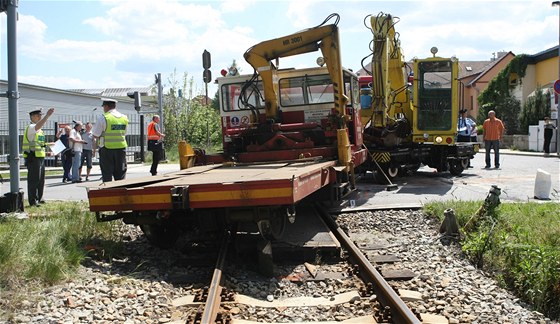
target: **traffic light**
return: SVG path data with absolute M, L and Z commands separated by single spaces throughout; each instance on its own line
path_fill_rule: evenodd
M 203 81 L 206 83 L 208 83 L 212 81 L 212 79 L 211 70 L 204 70 L 203 73 Z
M 205 70 L 210 68 L 211 66 L 211 53 L 206 50 L 205 49 L 202 55 L 203 63 L 203 67 Z
M 203 80 L 206 84 L 212 81 L 212 77 L 211 72 L 209 69 L 211 66 L 211 57 L 210 53 L 206 50 L 203 51 L 202 58 L 204 71 L 203 72 Z
M 137 91 L 133 91 L 135 92 L 129 92 L 128 91 L 127 96 L 134 99 L 134 106 L 135 110 L 139 113 L 141 108 L 141 96 L 139 92 Z

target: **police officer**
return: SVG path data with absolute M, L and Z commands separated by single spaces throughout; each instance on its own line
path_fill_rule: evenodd
M 96 140 L 99 154 L 99 163 L 102 175 L 103 182 L 109 182 L 113 180 L 119 180 L 124 179 L 127 171 L 126 154 L 125 150 L 127 146 L 125 135 L 128 124 L 128 120 L 127 116 L 117 111 L 116 106 L 117 101 L 113 99 L 102 98 L 102 106 L 104 111 L 103 115 L 99 116 L 93 130 L 93 135 Z
M 46 116 L 42 117 L 42 108 L 29 112 L 30 116 L 31 122 L 26 128 L 24 133 L 22 146 L 23 154 L 28 172 L 27 178 L 28 192 L 28 199 L 30 206 L 39 206 L 46 202 L 42 199 L 45 180 L 45 168 L 44 161 L 46 154 L 45 148 L 46 144 L 42 128 L 48 119 L 54 112 L 54 108 L 50 108 L 47 112 Z

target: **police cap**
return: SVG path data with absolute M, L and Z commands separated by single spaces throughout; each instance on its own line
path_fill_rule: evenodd
M 37 108 L 39 109 L 35 109 L 29 112 L 29 115 L 42 114 L 42 108 Z
M 101 98 L 102 104 L 101 106 L 108 105 L 116 105 L 116 104 L 118 101 L 114 99 L 108 98 Z

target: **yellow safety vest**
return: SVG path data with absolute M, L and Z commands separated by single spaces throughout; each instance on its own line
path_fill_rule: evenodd
M 126 115 L 121 115 L 121 117 L 116 117 L 108 111 L 104 116 L 106 120 L 106 128 L 102 135 L 104 138 L 104 144 L 105 148 L 110 149 L 122 149 L 127 147 L 126 137 L 125 139 L 127 124 L 128 126 L 128 119 Z
M 42 129 L 36 131 L 34 140 L 30 142 L 27 137 L 28 131 L 30 125 L 28 125 L 25 130 L 22 147 L 24 159 L 28 156 L 28 152 L 35 152 L 35 157 L 46 157 L 45 148 L 45 137 L 43 133 Z

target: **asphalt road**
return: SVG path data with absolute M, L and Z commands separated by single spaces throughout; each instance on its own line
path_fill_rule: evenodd
M 551 157 L 546 157 L 538 153 L 529 153 L 501 150 L 501 169 L 484 169 L 484 152 L 477 154 L 472 162 L 472 168 L 466 169 L 460 177 L 453 176 L 448 173 L 438 174 L 432 169 L 425 167 L 420 168 L 415 175 L 401 178 L 396 178 L 394 182 L 397 186 L 397 190 L 387 191 L 386 186 L 375 184 L 371 178 L 360 179 L 358 186 L 358 190 L 353 198 L 356 209 L 423 205 L 425 202 L 447 200 L 483 200 L 486 196 L 492 185 L 496 185 L 502 189 L 501 200 L 521 202 L 534 201 L 548 201 L 534 199 L 535 181 L 538 168 L 549 173 L 551 181 L 550 201 L 560 202 L 560 160 L 555 154 Z M 101 184 L 99 167 L 95 164 L 89 181 L 75 184 L 62 183 L 61 176 L 51 176 L 46 180 L 44 200 L 54 200 L 87 201 L 87 187 Z M 149 176 L 150 164 L 129 164 L 127 179 Z M 160 174 L 179 170 L 179 164 L 160 164 L 158 170 Z M 0 195 L 10 191 L 10 183 L 6 181 L 0 185 Z M 27 187 L 26 180 L 22 178 L 20 185 L 26 193 Z

